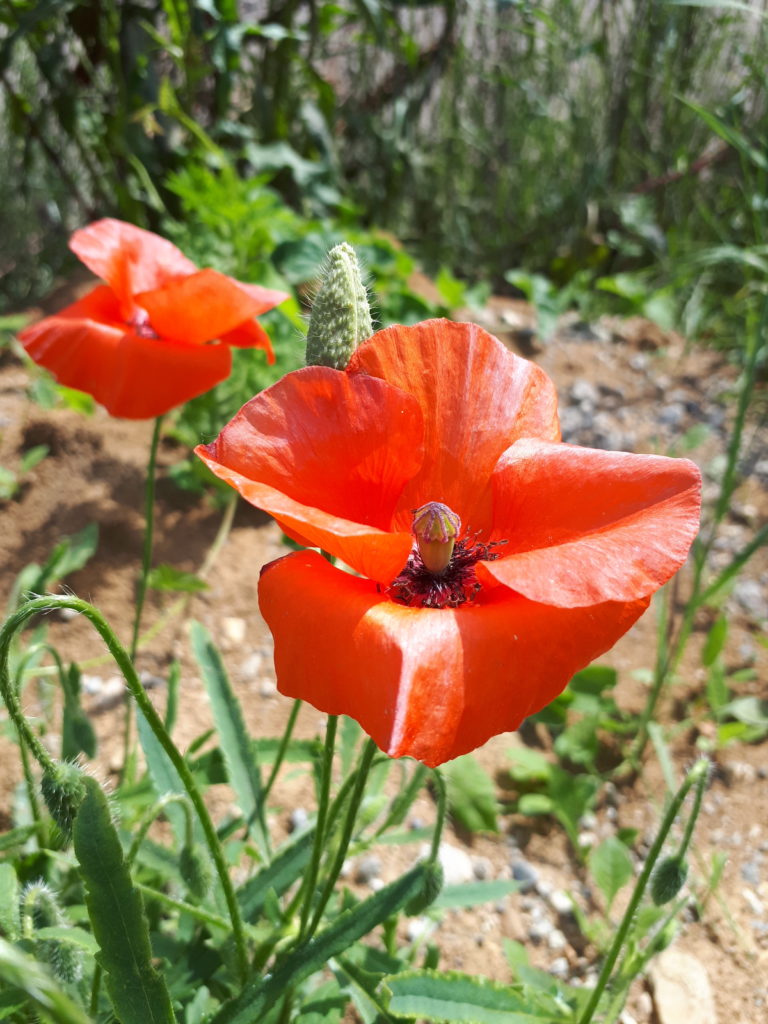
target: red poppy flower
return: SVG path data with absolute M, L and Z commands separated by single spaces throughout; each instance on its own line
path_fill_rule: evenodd
M 25 329 L 19 337 L 31 358 L 51 371 L 60 383 L 89 393 L 114 416 L 135 419 L 155 417 L 207 390 L 229 375 L 231 364 L 230 346 L 262 348 L 270 362 L 275 361 L 268 336 L 254 318 L 288 298 L 285 293 L 243 283 L 211 269 L 200 270 L 172 244 L 152 233 L 115 219 L 103 219 L 73 233 L 69 247 L 91 271 L 106 282 L 63 310 Z
M 651 596 L 682 564 L 698 527 L 700 473 L 688 460 L 583 449 L 560 442 L 554 385 L 540 368 L 510 353 L 500 342 L 476 326 L 437 320 L 380 331 L 356 350 L 345 373 L 315 365 L 293 372 L 247 404 L 212 444 L 196 449 L 210 468 L 256 506 L 270 513 L 291 538 L 334 554 L 357 574 L 334 567 L 314 550 L 291 554 L 265 566 L 259 584 L 259 604 L 274 638 L 278 689 L 329 713 L 351 715 L 390 756 L 410 755 L 434 766 L 477 747 L 494 734 L 513 729 L 561 692 L 573 674 L 613 645 L 644 611 Z M 433 561 L 442 544 L 447 557 Z

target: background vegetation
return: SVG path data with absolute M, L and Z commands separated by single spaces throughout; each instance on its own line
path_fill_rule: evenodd
M 271 242 L 319 229 L 386 228 L 434 274 L 443 266 L 466 281 L 542 294 L 541 274 L 552 284 L 558 304 L 653 312 L 657 319 L 725 335 L 765 288 L 768 254 L 766 231 L 766 4 L 677 0 L 440 0 L 268 0 L 5 0 L 0 7 L 0 173 L 6 184 L 0 218 L 1 303 L 9 309 L 44 295 L 67 262 L 66 237 L 73 228 L 99 215 L 115 215 L 166 233 L 193 208 L 209 239 L 243 259 L 272 260 Z

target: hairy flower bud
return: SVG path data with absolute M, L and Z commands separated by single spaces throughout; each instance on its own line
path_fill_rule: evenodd
M 651 896 L 654 903 L 659 906 L 669 902 L 676 896 L 686 881 L 688 869 L 686 861 L 681 856 L 671 856 L 664 859 L 656 868 L 651 883 Z
M 44 770 L 41 782 L 42 795 L 50 814 L 67 840 L 71 838 L 75 816 L 85 795 L 82 768 L 74 762 L 57 762 L 50 768 Z
M 190 895 L 198 899 L 203 898 L 209 891 L 212 881 L 212 872 L 209 860 L 204 850 L 197 843 L 190 845 L 185 845 L 180 852 L 179 863 L 180 872 L 188 888 Z
M 366 289 L 363 283 L 355 251 L 348 243 L 342 243 L 333 248 L 328 255 L 319 291 L 313 304 L 307 337 L 306 365 L 322 365 L 341 370 L 345 369 L 354 350 L 360 343 L 372 335 L 373 329 Z
M 461 530 L 461 518 L 445 504 L 438 502 L 430 502 L 415 510 L 412 526 L 412 532 L 416 540 L 421 558 L 426 568 L 437 576 L 446 570 L 451 560 L 456 540 Z
M 41 882 L 28 885 L 22 892 L 20 909 L 23 935 L 34 943 L 34 954 L 37 960 L 48 965 L 59 980 L 69 983 L 79 980 L 82 975 L 83 960 L 80 948 L 60 937 L 50 938 L 44 937 L 43 929 L 54 928 L 66 930 L 69 925 L 61 910 L 55 892 L 45 884 Z
M 430 906 L 441 892 L 444 882 L 444 871 L 438 860 L 427 864 L 421 892 L 413 896 L 405 906 L 405 913 L 410 916 L 416 916 L 420 914 Z

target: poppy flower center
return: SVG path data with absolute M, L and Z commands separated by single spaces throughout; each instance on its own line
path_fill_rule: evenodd
M 141 308 L 137 308 L 135 313 L 127 320 L 127 325 L 132 329 L 134 333 L 140 337 L 149 338 L 158 338 L 159 336 L 152 326 L 149 319 L 149 314 Z
M 415 542 L 407 563 L 389 587 L 390 596 L 399 603 L 413 607 L 454 608 L 474 599 L 481 589 L 474 567 L 478 561 L 498 559 L 499 553 L 493 550 L 507 542 L 478 543 L 475 537 L 460 538 L 461 520 L 447 505 L 439 502 L 429 502 L 414 511 L 412 530 Z

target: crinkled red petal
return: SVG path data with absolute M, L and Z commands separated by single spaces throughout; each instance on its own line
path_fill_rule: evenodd
M 605 601 L 632 601 L 652 594 L 681 567 L 699 527 L 701 474 L 690 460 L 595 450 L 534 440 L 522 440 L 510 447 L 500 460 L 494 475 L 495 504 L 493 537 L 507 539 L 501 559 L 477 565 L 478 580 L 487 584 L 500 583 L 534 601 L 565 608 L 586 606 Z
M 559 440 L 556 390 L 547 375 L 534 364 L 514 355 L 498 340 L 474 324 L 432 320 L 412 326 L 397 326 L 378 332 L 355 351 L 346 371 L 351 374 L 367 373 L 383 379 L 413 396 L 422 408 L 425 425 L 425 457 L 421 469 L 404 490 L 396 523 L 402 529 L 410 529 L 411 511 L 429 501 L 442 501 L 458 514 L 467 530 L 488 532 L 492 519 L 491 475 L 498 459 L 507 447 L 520 437 L 531 436 Z
M 362 375 L 351 376 L 325 367 L 312 366 L 293 372 L 246 404 L 212 444 L 195 449 L 215 474 L 231 483 L 247 500 L 274 516 L 288 533 L 298 535 L 338 557 L 364 575 L 388 584 L 404 565 L 413 544 L 409 531 L 391 532 L 392 516 L 405 484 L 420 467 L 423 454 L 423 428 L 421 412 L 414 399 L 379 379 Z
M 205 269 L 168 283 L 157 289 L 134 295 L 137 304 L 148 313 L 152 328 L 160 336 L 193 345 L 200 345 L 216 339 L 253 318 L 260 304 L 232 279 L 212 269 Z
M 476 606 L 450 610 L 405 607 L 390 600 L 369 582 L 335 569 L 315 552 L 302 552 L 278 560 L 264 567 L 259 584 L 259 606 L 274 638 L 278 688 L 284 695 L 305 700 L 322 712 L 352 716 L 385 752 L 394 757 L 411 756 L 433 767 L 473 749 L 496 734 L 517 728 L 524 717 L 540 709 L 562 691 L 573 674 L 613 645 L 647 608 L 648 600 L 625 603 L 605 603 L 588 608 L 566 609 L 537 604 L 499 588 Z
M 255 315 L 259 315 L 270 310 L 290 298 L 289 294 L 279 290 L 271 289 L 259 285 L 238 281 L 234 281 L 251 299 L 257 303 L 257 309 Z
M 159 288 L 172 280 L 195 272 L 197 268 L 176 246 L 153 233 L 116 219 L 105 218 L 74 232 L 69 243 L 70 248 L 91 271 L 110 285 L 120 302 L 122 320 L 129 320 L 134 312 L 133 295 Z
M 114 416 L 132 419 L 150 418 L 164 413 L 193 397 L 206 391 L 228 376 L 231 365 L 231 350 L 221 345 L 193 346 L 162 339 L 145 338 L 126 331 L 124 327 L 73 317 L 70 306 L 65 315 L 49 317 L 26 329 L 21 336 L 22 343 L 33 359 L 51 371 L 60 383 L 89 393 Z

